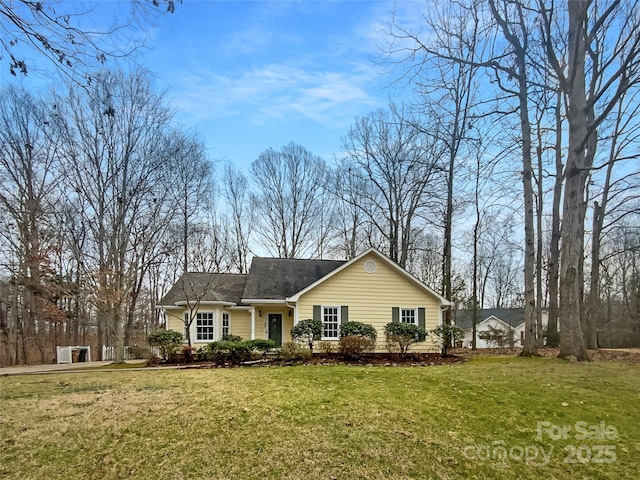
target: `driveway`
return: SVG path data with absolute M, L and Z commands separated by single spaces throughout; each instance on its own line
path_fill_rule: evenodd
M 92 362 L 87 362 L 67 364 L 52 364 L 40 365 L 16 366 L 0 368 L 0 376 L 17 375 L 44 374 L 49 373 L 56 373 L 72 371 L 82 371 L 91 368 L 99 367 L 112 364 L 112 361 L 96 361 Z M 130 360 L 126 363 L 143 363 L 143 360 Z

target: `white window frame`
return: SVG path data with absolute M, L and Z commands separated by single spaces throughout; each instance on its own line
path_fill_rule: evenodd
M 418 326 L 419 324 L 418 312 L 418 308 L 416 307 L 399 307 L 399 322 L 402 323 L 412 324 Z M 414 322 L 408 322 L 404 321 L 405 316 L 404 315 L 405 310 L 406 311 L 412 311 L 413 313 Z
M 321 305 L 321 318 L 323 326 L 322 340 L 338 340 L 340 335 L 341 313 L 341 305 Z M 326 319 L 325 309 L 336 309 L 336 318 L 335 322 L 327 322 Z M 326 325 L 330 323 L 336 323 L 336 336 L 325 336 L 326 326 Z
M 218 340 L 216 317 L 215 312 L 200 312 L 200 311 L 196 313 L 194 321 L 194 331 L 195 335 L 193 341 L 198 342 L 210 342 Z M 198 321 L 203 319 L 205 315 L 210 316 L 211 324 L 202 326 L 202 328 L 211 328 L 210 334 L 211 338 L 201 338 L 198 331 L 199 325 Z
M 221 333 L 222 336 L 226 335 L 230 335 L 230 313 L 228 312 L 222 312 Z M 225 330 L 226 328 L 226 332 L 225 334 Z

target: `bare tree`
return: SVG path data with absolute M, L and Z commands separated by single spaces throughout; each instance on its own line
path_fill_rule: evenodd
M 84 226 L 89 232 L 89 250 L 84 253 L 95 280 L 93 290 L 98 316 L 98 337 L 102 346 L 109 328 L 116 340 L 116 362 L 123 361 L 125 333 L 125 320 L 141 263 L 140 255 L 147 254 L 138 245 L 151 243 L 165 231 L 157 222 L 167 222 L 173 213 L 167 202 L 168 176 L 172 162 L 165 135 L 171 115 L 161 96 L 153 92 L 147 78 L 139 73 L 128 76 L 104 71 L 97 75 L 92 83 L 92 93 L 87 95 L 83 89 L 71 87 L 68 99 L 57 103 L 66 106 L 65 168 L 70 204 L 82 207 L 75 213 L 82 218 Z
M 207 158 L 205 145 L 197 135 L 188 133 L 175 129 L 168 135 L 166 147 L 171 158 L 173 167 L 171 173 L 173 187 L 170 191 L 173 198 L 173 204 L 180 220 L 179 225 L 182 250 L 182 272 L 186 273 L 189 269 L 190 261 L 190 246 L 192 230 L 201 219 L 203 212 L 213 201 L 213 167 L 211 161 Z
M 40 1 L 18 0 L 0 0 L 0 61 L 7 57 L 9 61 L 8 70 L 14 77 L 19 73 L 25 75 L 34 67 L 28 64 L 26 57 L 29 52 L 36 52 L 64 74 L 80 83 L 86 83 L 83 77 L 97 67 L 104 64 L 109 58 L 117 58 L 131 55 L 140 45 L 131 34 L 142 22 L 151 20 L 155 10 L 161 3 L 166 5 L 166 11 L 173 13 L 175 9 L 175 0 L 132 0 L 129 5 L 131 9 L 123 21 L 122 15 L 114 16 L 115 20 L 102 29 L 96 28 L 101 12 L 96 12 L 96 6 L 81 2 Z
M 552 205 L 551 234 L 549 245 L 548 276 L 548 285 L 549 305 L 547 335 L 547 345 L 555 347 L 559 345 L 558 329 L 559 311 L 559 286 L 560 240 L 560 209 L 564 176 L 563 151 L 562 147 L 563 131 L 563 109 L 562 94 L 558 88 L 554 109 L 555 123 L 555 143 L 554 148 L 555 170 Z
M 375 242 L 367 241 L 374 239 L 366 231 L 369 224 L 366 220 L 366 214 L 362 212 L 369 209 L 367 190 L 371 188 L 364 179 L 351 173 L 358 167 L 347 159 L 342 159 L 331 173 L 330 191 L 336 196 L 337 200 L 335 208 L 337 233 L 334 248 L 337 256 L 348 260 L 355 257 L 359 252 L 374 245 Z
M 451 299 L 451 274 L 453 254 L 452 246 L 454 203 L 456 173 L 468 152 L 469 130 L 473 122 L 474 96 L 478 66 L 475 61 L 482 46 L 480 42 L 481 12 L 479 1 L 470 3 L 467 8 L 455 2 L 428 1 L 425 10 L 423 26 L 435 35 L 423 35 L 429 40 L 423 40 L 420 35 L 402 26 L 394 19 L 386 59 L 391 66 L 405 68 L 401 79 L 410 81 L 417 94 L 417 109 L 437 119 L 440 125 L 437 130 L 424 132 L 428 134 L 437 134 L 443 143 L 443 153 L 447 160 L 446 175 L 447 192 L 443 218 L 442 292 L 446 299 Z M 445 323 L 451 323 L 449 309 L 444 314 Z M 395 58 L 401 49 L 403 54 L 400 59 Z M 408 41 L 410 46 L 404 49 Z
M 586 210 L 587 183 L 596 153 L 598 129 L 620 100 L 622 95 L 640 82 L 640 27 L 638 2 L 576 0 L 567 3 L 566 13 L 539 1 L 544 47 L 567 103 L 568 143 L 561 235 L 560 306 L 563 313 L 560 331 L 560 357 L 588 360 L 582 329 L 584 225 Z M 566 55 L 557 52 L 556 29 L 567 36 Z M 567 65 L 561 61 L 567 57 Z
M 417 120 L 413 118 L 404 110 L 398 110 L 393 104 L 389 111 L 380 110 L 357 120 L 343 142 L 345 154 L 353 164 L 350 174 L 355 176 L 354 185 L 365 183 L 370 187 L 361 193 L 365 203 L 356 205 L 384 239 L 386 249 L 391 259 L 405 267 L 414 247 L 415 230 L 429 217 L 429 208 L 437 197 L 435 183 L 442 171 L 441 158 L 442 146 L 434 137 L 425 135 Z M 343 197 L 343 201 L 354 202 L 354 196 Z
M 10 87 L 0 92 L 0 141 L 4 147 L 0 151 L 0 207 L 6 228 L 2 232 L 2 236 L 11 253 L 5 260 L 12 279 L 15 283 L 11 315 L 4 319 L 6 328 L 12 322 L 15 330 L 16 354 L 15 363 L 27 362 L 29 347 L 34 341 L 40 351 L 41 361 L 45 362 L 45 345 L 41 342 L 48 340 L 45 333 L 64 317 L 57 305 L 51 267 L 55 239 L 52 235 L 54 194 L 57 177 L 56 167 L 58 139 L 52 127 L 46 103 L 15 87 Z
M 251 234 L 255 220 L 255 216 L 250 204 L 249 191 L 249 183 L 245 175 L 244 175 L 230 164 L 224 165 L 223 182 L 223 190 L 229 212 L 232 236 L 231 235 L 230 255 L 233 268 L 242 274 L 247 273 L 249 268 L 249 258 L 250 250 L 249 243 Z
M 587 299 L 587 311 L 583 322 L 586 348 L 598 348 L 598 319 L 603 315 L 600 296 L 600 270 L 601 256 L 600 251 L 603 234 L 609 229 L 629 216 L 640 213 L 637 209 L 640 196 L 640 171 L 631 167 L 632 162 L 637 162 L 640 154 L 640 123 L 637 119 L 640 114 L 640 105 L 636 99 L 640 94 L 640 89 L 622 94 L 614 112 L 613 124 L 609 131 L 608 137 L 603 138 L 601 142 L 609 144 L 608 157 L 605 164 L 601 166 L 604 170 L 604 178 L 599 199 L 593 202 L 591 249 L 590 287 Z M 596 173 L 601 169 L 596 166 Z
M 299 258 L 307 254 L 314 244 L 314 234 L 319 225 L 321 204 L 319 200 L 324 191 L 323 187 L 329 178 L 325 161 L 314 155 L 303 147 L 292 142 L 277 151 L 271 148 L 261 153 L 258 159 L 251 164 L 251 171 L 257 190 L 252 196 L 253 206 L 257 214 L 256 221 L 256 234 L 260 243 L 271 253 L 283 258 Z
M 504 104 L 509 102 L 509 97 L 514 98 L 517 106 L 510 111 L 519 115 L 521 140 L 520 141 L 523 167 L 522 176 L 524 199 L 525 253 L 524 275 L 525 279 L 525 304 L 526 338 L 522 354 L 529 355 L 536 353 L 536 344 L 534 322 L 534 281 L 535 247 L 533 215 L 532 162 L 532 137 L 529 113 L 530 63 L 529 55 L 531 30 L 534 25 L 530 9 L 518 2 L 494 0 L 488 0 L 488 12 L 482 10 L 480 1 L 470 0 L 466 2 L 456 2 L 456 9 L 460 9 L 462 13 L 458 18 L 466 18 L 476 25 L 471 29 L 476 32 L 483 32 L 482 38 L 475 41 L 473 45 L 493 47 L 484 49 L 477 47 L 470 53 L 463 49 L 457 51 L 441 47 L 438 43 L 432 45 L 405 31 L 393 34 L 401 41 L 399 47 L 392 49 L 391 53 L 405 52 L 411 55 L 424 55 L 439 61 L 474 68 L 483 68 L 502 91 L 502 97 L 496 98 L 494 113 L 504 114 Z M 432 36 L 438 39 L 452 36 L 459 42 L 459 32 L 454 27 L 453 32 L 449 21 L 432 24 Z M 402 44 L 409 39 L 409 46 Z

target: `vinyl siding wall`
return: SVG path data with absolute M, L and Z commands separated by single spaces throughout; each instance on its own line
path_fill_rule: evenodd
M 297 302 L 298 319 L 313 318 L 313 305 L 334 306 L 348 306 L 348 320 L 372 324 L 378 331 L 376 351 L 385 353 L 386 349 L 384 331 L 384 326 L 392 320 L 392 307 L 425 308 L 425 330 L 436 328 L 439 324 L 440 301 L 434 296 L 403 275 L 376 255 L 370 253 L 301 296 Z M 413 346 L 411 351 L 422 352 L 438 352 L 439 348 L 429 336 L 425 342 Z M 373 260 L 377 267 L 375 273 L 367 273 L 363 265 L 369 260 Z
M 251 332 L 251 315 L 249 310 L 235 310 L 225 309 L 219 306 L 214 306 L 204 305 L 197 311 L 204 313 L 213 312 L 217 325 L 220 338 L 222 329 L 222 312 L 228 313 L 230 318 L 230 334 L 241 336 L 245 340 L 249 340 Z M 184 324 L 182 320 L 184 314 L 190 311 L 187 309 L 166 309 L 167 319 L 167 329 L 173 330 L 182 333 L 184 332 Z M 196 321 L 194 320 L 191 327 L 191 333 L 192 345 L 195 347 L 206 345 L 212 341 L 196 341 L 195 325 Z M 264 338 L 257 335 L 255 335 L 259 338 Z M 256 331 L 258 334 L 258 329 L 256 326 Z

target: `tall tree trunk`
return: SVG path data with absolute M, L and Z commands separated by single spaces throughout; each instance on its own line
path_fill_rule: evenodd
M 542 149 L 541 140 L 539 140 L 540 143 L 537 150 L 538 155 L 537 196 L 538 200 L 537 205 L 536 219 L 537 235 L 536 262 L 536 306 L 535 310 L 536 320 L 536 330 L 537 348 L 542 347 L 544 335 L 542 321 L 543 290 L 542 283 L 542 269 L 543 241 L 542 232 L 543 228 L 542 224 L 543 208 L 543 194 L 542 177 L 543 173 L 542 158 Z
M 453 189 L 455 162 L 455 152 L 451 151 L 450 154 L 447 178 L 447 199 L 445 215 L 444 240 L 443 263 L 443 279 L 442 294 L 447 300 L 451 300 L 452 296 L 451 274 L 452 266 L 452 227 L 453 205 Z M 451 309 L 446 309 L 443 313 L 443 322 L 449 326 L 451 323 Z M 473 342 L 475 346 L 475 335 Z
M 566 169 L 566 179 L 561 232 L 560 305 L 562 316 L 560 322 L 560 358 L 575 359 L 579 361 L 589 360 L 581 327 L 583 277 L 581 265 L 584 253 L 584 220 L 585 204 L 584 199 L 588 167 L 586 163 L 589 136 L 585 80 L 586 33 L 587 11 L 590 1 L 575 0 L 568 3 L 569 38 L 568 47 L 568 78 L 571 83 L 571 88 L 567 88 L 568 101 L 567 118 L 569 126 L 569 144 Z
M 519 85 L 519 105 L 521 130 L 523 142 L 522 147 L 523 172 L 524 210 L 525 238 L 524 278 L 525 296 L 525 334 L 522 355 L 538 355 L 535 323 L 534 269 L 535 263 L 534 206 L 532 180 L 533 175 L 531 149 L 532 148 L 531 131 L 528 109 L 528 90 L 524 52 L 518 55 Z
M 548 268 L 549 296 L 549 305 L 547 335 L 547 345 L 554 347 L 559 346 L 558 327 L 559 306 L 558 301 L 559 259 L 560 227 L 560 208 L 562 196 L 563 176 L 562 147 L 562 94 L 560 89 L 557 94 L 557 103 L 555 113 L 556 117 L 555 170 L 555 178 L 553 194 L 551 227 L 550 254 Z

